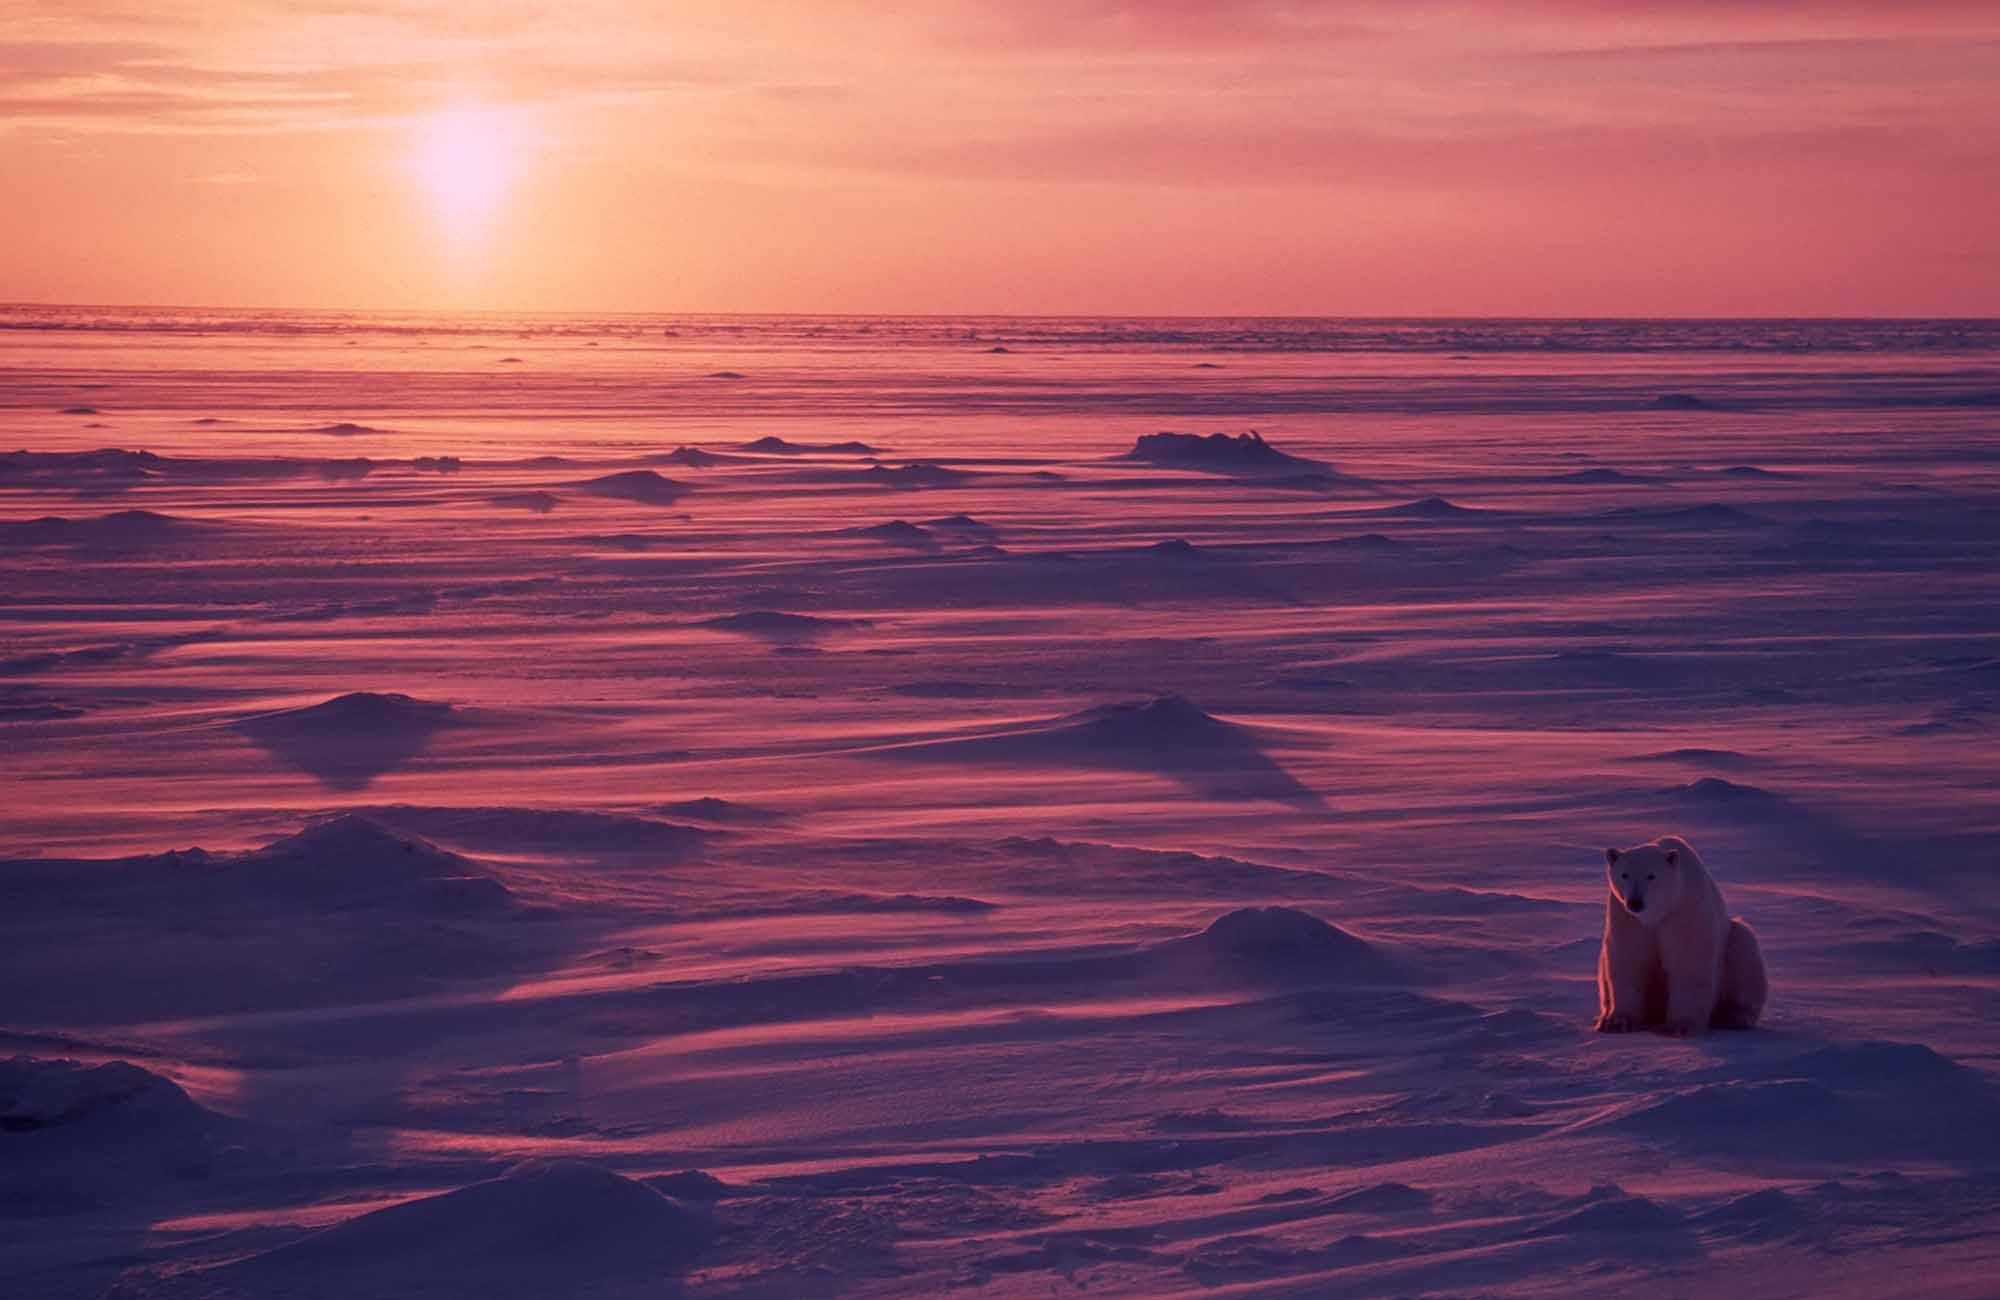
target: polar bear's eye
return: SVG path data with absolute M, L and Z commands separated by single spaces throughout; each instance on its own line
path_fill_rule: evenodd
M 1654 873 L 1648 873 L 1647 879 L 1652 880 L 1656 878 Z

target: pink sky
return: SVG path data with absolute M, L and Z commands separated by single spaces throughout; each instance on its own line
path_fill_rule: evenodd
M 1750 0 L 1272 3 L 1213 0 L 953 0 L 898 6 L 852 0 L 574 0 L 560 5 L 494 0 L 212 0 L 16 0 L 0 16 L 0 299 L 181 304 L 593 310 L 1375 314 L 1996 314 L 2000 300 L 2000 5 Z

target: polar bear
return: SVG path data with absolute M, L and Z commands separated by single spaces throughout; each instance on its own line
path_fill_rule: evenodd
M 1755 1026 L 1767 998 L 1767 977 L 1756 934 L 1740 919 L 1731 920 L 1717 885 L 1694 848 L 1679 837 L 1665 836 L 1634 848 L 1605 850 L 1609 888 L 1604 935 L 1598 970 L 1600 1012 L 1594 1028 L 1604 1033 L 1656 1028 L 1678 1037 L 1710 1027 L 1745 1029 Z

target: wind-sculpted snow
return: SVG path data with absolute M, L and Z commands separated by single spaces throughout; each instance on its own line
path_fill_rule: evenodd
M 403 907 L 415 902 L 463 911 L 505 906 L 512 900 L 504 885 L 480 873 L 469 860 L 420 839 L 397 834 L 370 818 L 349 813 L 317 824 L 237 858 L 238 870 L 250 888 L 308 901 L 325 900 L 347 907 L 374 902 Z
M 68 547 L 113 550 L 143 550 L 169 545 L 199 536 L 204 527 L 191 521 L 142 510 L 128 510 L 89 518 L 45 517 L 16 524 L 0 524 L 0 548 Z
M 1993 444 L 1994 330 L 1979 322 L 1436 322 L 419 318 L 0 308 L 0 953 L 0 1295 L 46 1297 L 718 1296 L 1980 1294 L 2000 1269 L 2000 1044 L 1991 1015 L 2000 923 L 1978 886 L 2000 832 L 2000 461 Z M 1686 1040 L 1591 1032 L 1609 845 L 1688 837 L 1765 950 L 1772 994 L 1758 1030 Z
M 43 974 L 36 996 L 11 1007 L 10 1026 L 40 1032 L 52 1027 L 327 1005 L 411 993 L 478 971 L 483 978 L 545 957 L 550 944 L 575 941 L 571 933 L 520 928 L 541 914 L 483 864 L 357 814 L 330 816 L 254 849 L 211 851 L 193 848 L 119 859 L 28 858 L 0 862 L 0 884 L 20 901 L 0 927 L 10 951 Z M 113 945 L 134 968 L 150 974 L 110 986 L 95 972 L 102 958 L 85 937 Z
M 255 716 L 237 724 L 237 729 L 282 761 L 307 772 L 331 789 L 359 789 L 421 754 L 436 733 L 454 723 L 453 705 L 443 702 L 419 700 L 399 693 L 351 692 L 314 705 Z
M 695 828 L 652 817 L 576 810 L 493 807 L 454 808 L 393 805 L 367 810 L 371 820 L 423 836 L 490 852 L 554 852 L 568 855 L 589 854 L 611 858 L 641 857 L 659 861 L 673 861 L 699 853 L 705 834 Z M 728 808 L 711 811 L 726 820 Z
M 1206 436 L 1168 432 L 1141 435 L 1122 459 L 1160 466 L 1234 475 L 1260 476 L 1331 472 L 1324 463 L 1281 451 L 1254 431 L 1238 435 L 1215 433 Z
M 885 758 L 1006 764 L 1053 764 L 1086 768 L 1105 767 L 1157 773 L 1215 799 L 1266 799 L 1312 805 L 1318 798 L 1265 752 L 1265 742 L 1251 729 L 1211 716 L 1183 697 L 1169 695 L 1143 701 L 1108 704 L 1040 722 L 1022 724 L 958 738 L 916 742 L 879 751 Z
M 892 545 L 921 550 L 934 549 L 939 543 L 936 535 L 920 526 L 901 519 L 896 519 L 881 524 L 857 528 L 852 530 L 852 535 Z
M 47 1216 L 74 1216 L 135 1205 L 159 1206 L 210 1178 L 234 1127 L 229 1120 L 199 1105 L 171 1080 L 127 1061 L 85 1062 L 73 1059 L 18 1055 L 0 1059 L 0 1168 L 0 1219 L 33 1222 Z
M 1228 974 L 1260 978 L 1323 981 L 1340 978 L 1379 979 L 1387 973 L 1390 963 L 1376 948 L 1348 932 L 1312 914 L 1289 907 L 1254 907 L 1235 910 L 1219 917 L 1198 934 L 1170 943 L 1163 954 Z
M 302 1239 L 210 1270 L 152 1280 L 130 1279 L 112 1293 L 114 1298 L 267 1296 L 344 1297 L 384 1295 L 542 1297 L 557 1293 L 582 1297 L 624 1293 L 628 1288 L 666 1287 L 697 1258 L 710 1230 L 702 1214 L 643 1184 L 582 1162 L 534 1160 L 518 1164 L 496 1178 L 362 1214 Z
M 791 456 L 811 454 L 852 455 L 872 455 L 878 453 L 881 449 L 856 440 L 836 443 L 799 443 L 775 436 L 767 436 L 739 445 L 736 450 L 767 455 L 782 455 Z
M 652 470 L 631 470 L 582 481 L 575 485 L 584 493 L 594 496 L 635 502 L 648 505 L 665 505 L 675 503 L 690 490 L 688 485 L 665 477 Z
M 1700 1084 L 1670 1096 L 1633 1105 L 1598 1122 L 1675 1151 L 1700 1152 L 1725 1163 L 1787 1169 L 1831 1166 L 1836 1170 L 1886 1144 L 1923 1159 L 1980 1168 L 2000 1152 L 2000 1089 L 1981 1073 L 1917 1044 L 1865 1042 L 1828 1046 L 1750 1066 L 1747 1076 Z
M 858 620 L 834 618 L 772 610 L 753 610 L 704 620 L 703 626 L 781 644 L 809 643 L 848 628 L 866 625 Z

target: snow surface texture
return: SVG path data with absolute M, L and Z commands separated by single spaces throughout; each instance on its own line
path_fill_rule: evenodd
M 476 321 L 440 331 L 353 317 L 293 318 L 277 333 L 166 312 L 109 332 L 1 330 L 0 587 L 0 1295 L 71 1298 L 823 1296 L 1987 1295 L 2000 1271 L 2000 908 L 1983 882 L 2000 829 L 2000 457 L 1995 452 L 1995 339 L 1966 324 L 1313 325 L 1309 323 Z M 1762 941 L 1773 987 L 1761 1027 L 1688 1039 L 1591 1033 L 1608 846 L 1684 834 Z

